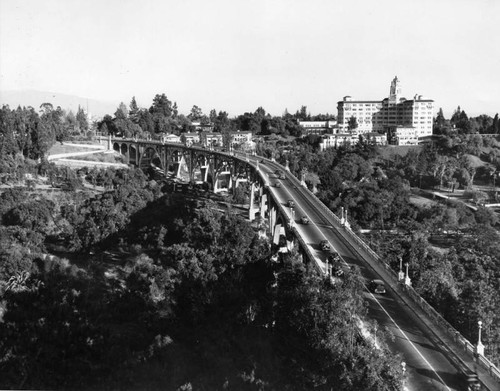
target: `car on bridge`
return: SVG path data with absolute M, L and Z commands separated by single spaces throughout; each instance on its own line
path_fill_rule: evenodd
M 274 185 L 274 187 L 279 188 L 281 188 L 281 183 L 280 182 L 276 182 Z
M 301 219 L 301 223 L 305 225 L 308 225 L 309 223 L 309 218 L 306 216 L 302 216 Z
M 332 268 L 331 269 L 331 274 L 337 277 L 340 277 L 344 275 L 344 271 L 341 265 L 337 263 L 338 264 L 333 264 Z
M 288 208 L 289 207 L 293 207 L 295 206 L 295 202 L 294 201 L 290 199 L 290 200 L 287 201 Z
M 321 240 L 319 244 L 321 250 L 324 251 L 329 251 L 330 249 L 330 245 L 328 241 L 326 240 Z
M 368 286 L 369 290 L 374 293 L 381 294 L 385 294 L 386 292 L 386 290 L 385 285 L 383 281 L 378 279 L 373 279 L 375 280 L 371 280 Z
M 283 180 L 287 178 L 286 177 L 283 171 L 279 170 L 276 170 L 275 173 L 278 177 L 278 178 Z
M 332 252 L 328 257 L 328 262 L 332 264 L 334 263 L 341 262 L 341 258 L 339 254 L 336 252 Z

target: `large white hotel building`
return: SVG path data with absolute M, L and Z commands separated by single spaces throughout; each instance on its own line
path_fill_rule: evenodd
M 424 99 L 421 95 L 417 95 L 411 100 L 401 96 L 401 87 L 399 79 L 395 77 L 391 84 L 389 97 L 379 101 L 355 100 L 348 96 L 344 97 L 337 105 L 338 113 L 338 124 L 339 132 L 349 133 L 348 125 L 350 117 L 356 117 L 358 127 L 351 131 L 358 135 L 375 132 L 386 134 L 389 143 L 401 145 L 416 145 L 422 138 L 432 135 L 433 123 L 434 100 Z

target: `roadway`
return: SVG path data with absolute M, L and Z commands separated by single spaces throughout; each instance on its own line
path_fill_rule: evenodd
M 426 326 L 386 283 L 387 293 L 383 295 L 379 294 L 373 294 L 366 289 L 364 294 L 368 305 L 368 316 L 377 322 L 379 330 L 386 330 L 395 337 L 387 341 L 390 350 L 401 355 L 402 359 L 406 364 L 406 371 L 405 390 L 462 390 L 464 386 L 462 376 L 442 351 Z M 383 279 L 344 242 L 339 233 L 342 228 L 337 226 L 338 223 L 316 206 L 314 200 L 294 181 L 290 178 L 291 174 L 286 173 L 287 179 L 280 180 L 274 172 L 278 168 L 272 162 L 259 163 L 259 170 L 267 176 L 271 189 L 283 206 L 289 217 L 293 214 L 296 228 L 312 252 L 319 260 L 319 266 L 324 270 L 328 252 L 321 251 L 319 241 L 326 239 L 331 244 L 332 250 L 337 252 L 348 265 L 357 265 L 366 284 L 371 279 Z M 308 225 L 301 224 L 300 220 L 301 216 L 308 216 L 310 221 Z M 295 201 L 294 212 L 287 205 L 288 200 Z M 281 182 L 281 187 L 275 187 L 276 182 Z M 255 162 L 257 158 L 251 157 L 251 161 Z

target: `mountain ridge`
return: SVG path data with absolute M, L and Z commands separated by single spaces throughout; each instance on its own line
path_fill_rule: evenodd
M 113 102 L 87 98 L 74 95 L 55 92 L 35 90 L 33 89 L 25 89 L 21 90 L 0 90 L 0 105 L 8 104 L 11 108 L 16 108 L 17 106 L 26 107 L 30 106 L 38 110 L 41 104 L 46 103 L 50 103 L 55 107 L 60 106 L 63 110 L 72 111 L 75 115 L 80 105 L 86 112 L 88 107 L 91 119 L 97 119 L 102 118 L 105 114 L 113 115 L 119 105 L 120 102 L 115 103 Z

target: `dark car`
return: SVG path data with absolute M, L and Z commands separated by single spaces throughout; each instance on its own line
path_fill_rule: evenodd
M 330 254 L 328 258 L 329 263 L 334 263 L 341 262 L 341 259 L 338 253 L 334 252 Z
M 335 277 L 340 277 L 344 275 L 344 271 L 341 266 L 340 264 L 334 264 L 332 267 L 332 275 L 337 276 Z
M 369 284 L 369 290 L 374 293 L 381 294 L 385 294 L 386 292 L 386 290 L 384 282 L 380 280 L 376 279 L 372 280 L 371 280 Z
M 294 207 L 295 206 L 295 202 L 292 200 L 288 200 L 287 204 L 289 208 L 290 207 Z
M 279 182 L 277 182 L 273 185 L 277 188 L 280 188 L 281 187 L 281 183 Z
M 275 172 L 278 177 L 278 178 L 283 180 L 286 179 L 285 173 L 283 171 L 279 170 L 278 170 Z
M 302 216 L 301 219 L 301 223 L 305 225 L 309 224 L 309 220 L 307 216 Z
M 328 241 L 327 240 L 324 240 L 320 241 L 319 245 L 321 249 L 321 250 L 326 251 L 330 250 L 330 245 Z

